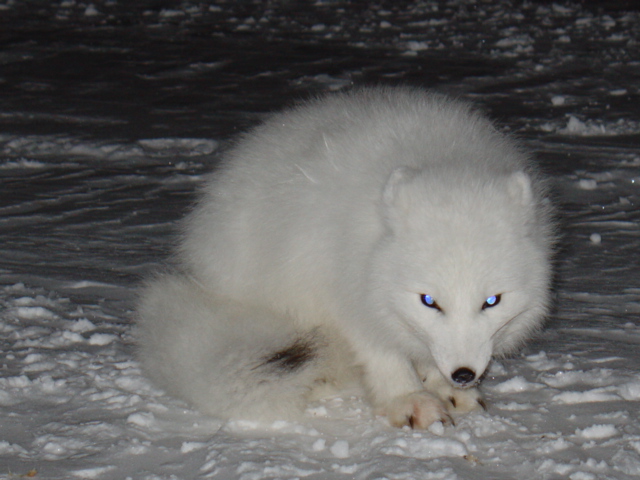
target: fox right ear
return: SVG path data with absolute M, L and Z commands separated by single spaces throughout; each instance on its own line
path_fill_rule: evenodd
M 401 218 L 404 218 L 403 212 L 408 210 L 410 201 L 407 194 L 405 187 L 416 174 L 416 170 L 410 167 L 399 167 L 394 170 L 389 177 L 383 191 L 382 199 L 384 216 L 387 220 L 392 228 L 398 227 Z
M 400 201 L 400 191 L 403 184 L 407 183 L 407 181 L 415 175 L 415 170 L 409 167 L 399 167 L 392 171 L 392 172 L 388 179 L 383 192 L 383 201 L 386 208 L 388 210 L 395 208 Z

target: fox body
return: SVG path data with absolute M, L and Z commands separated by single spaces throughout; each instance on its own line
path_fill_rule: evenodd
M 548 308 L 553 232 L 545 190 L 527 155 L 465 103 L 412 88 L 368 88 L 330 95 L 275 115 L 240 139 L 227 153 L 221 166 L 206 183 L 196 206 L 183 222 L 175 269 L 151 279 L 142 293 L 139 309 L 142 365 L 150 377 L 169 392 L 184 399 L 206 413 L 223 417 L 268 420 L 296 416 L 310 398 L 353 383 L 361 385 L 372 405 L 394 425 L 424 428 L 455 413 L 476 409 L 483 404 L 476 387 L 493 356 L 514 350 L 540 326 Z

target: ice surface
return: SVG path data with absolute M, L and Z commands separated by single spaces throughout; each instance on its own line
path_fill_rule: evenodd
M 445 1 L 188 2 L 95 0 L 95 1 L 0 0 L 0 465 L 0 479 L 295 479 L 631 479 L 640 476 L 640 140 L 640 15 L 636 3 L 627 0 L 593 2 Z M 391 428 L 359 398 L 347 395 L 310 405 L 305 422 L 264 425 L 207 418 L 159 391 L 142 376 L 135 355 L 133 316 L 135 288 L 142 276 L 164 262 L 172 245 L 175 223 L 186 211 L 204 174 L 216 166 L 218 154 L 235 134 L 259 121 L 266 113 L 311 95 L 366 83 L 417 84 L 471 99 L 498 121 L 499 128 L 517 134 L 536 155 L 551 180 L 563 239 L 558 253 L 557 302 L 545 331 L 520 354 L 494 362 L 483 385 L 489 410 L 457 419 L 455 427 L 438 424 L 423 432 Z

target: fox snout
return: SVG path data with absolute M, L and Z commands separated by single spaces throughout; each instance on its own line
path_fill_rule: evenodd
M 449 379 L 453 386 L 457 388 L 464 389 L 478 386 L 487 374 L 490 366 L 488 364 L 485 369 L 481 371 L 475 370 L 470 367 L 459 367 L 452 372 Z
M 474 384 L 476 380 L 476 375 L 475 371 L 469 368 L 465 367 L 461 367 L 456 370 L 451 374 L 451 378 L 455 384 L 461 387 L 465 387 L 470 386 Z

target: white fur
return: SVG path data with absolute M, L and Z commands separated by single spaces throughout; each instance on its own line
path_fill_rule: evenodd
M 549 301 L 552 231 L 543 189 L 525 154 L 464 103 L 409 88 L 371 88 L 326 97 L 278 114 L 240 139 L 202 191 L 200 202 L 182 225 L 183 234 L 177 255 L 179 273 L 169 273 L 152 280 L 143 294 L 139 311 L 143 367 L 158 384 L 209 414 L 263 420 L 292 417 L 320 385 L 341 386 L 359 377 L 376 409 L 389 417 L 392 424 L 424 428 L 452 412 L 477 409 L 479 397 L 475 388 L 460 389 L 450 376 L 462 366 L 476 372 L 473 388 L 493 356 L 513 350 L 541 324 Z M 313 358 L 290 372 L 269 371 L 263 362 L 271 353 L 284 349 L 298 338 L 307 338 L 315 346 Z M 420 294 L 431 294 L 442 311 L 422 305 Z M 501 302 L 493 308 L 481 309 L 486 298 L 501 293 Z

